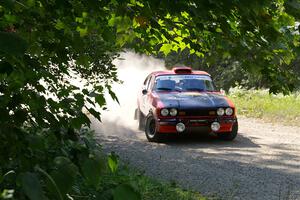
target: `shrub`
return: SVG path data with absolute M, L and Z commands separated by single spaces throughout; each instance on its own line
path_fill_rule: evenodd
M 125 194 L 132 199 L 139 199 L 140 195 L 131 184 L 129 175 L 120 178 L 118 175 L 118 160 L 116 155 L 112 153 L 108 156 L 102 153 L 101 147 L 93 137 L 93 133 L 88 129 L 81 129 L 80 131 L 70 134 L 69 130 L 61 130 L 54 133 L 44 130 L 39 129 L 26 131 L 26 130 L 15 130 L 16 135 L 9 132 L 0 132 L 0 140 L 2 141 L 0 159 L 1 163 L 0 170 L 0 194 L 2 199 L 29 199 L 34 200 L 47 199 L 99 199 L 100 197 L 106 199 L 120 199 L 119 196 Z
M 288 95 L 283 95 L 282 93 L 276 94 L 270 94 L 268 90 L 261 90 L 253 89 L 247 90 L 240 87 L 236 87 L 229 90 L 229 95 L 236 105 L 238 113 L 239 114 L 249 117 L 255 117 L 264 119 L 268 121 L 276 122 L 280 122 L 299 126 L 297 122 L 299 121 L 300 117 L 300 95 L 299 91 L 292 93 Z

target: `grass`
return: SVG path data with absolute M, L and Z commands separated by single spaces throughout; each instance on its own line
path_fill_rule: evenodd
M 134 170 L 134 169 L 127 166 L 124 170 L 126 174 L 130 175 L 131 179 L 134 184 L 136 189 L 141 195 L 141 199 L 144 200 L 209 200 L 198 192 L 190 190 L 183 189 L 178 186 L 177 186 L 175 182 L 167 182 L 148 177 L 143 174 L 138 172 L 140 170 Z
M 260 118 L 266 121 L 273 122 L 277 122 L 289 125 L 293 125 L 300 126 L 299 122 L 300 120 L 300 92 L 296 92 L 289 95 L 284 96 L 283 94 L 269 94 L 268 90 L 253 90 L 255 89 L 247 90 L 238 87 L 229 90 L 229 97 L 235 104 L 237 108 L 237 114 L 242 115 L 248 117 Z
M 200 194 L 196 192 L 189 190 L 185 190 L 171 183 L 158 182 L 157 180 L 152 179 L 148 177 L 142 176 L 139 180 L 142 186 L 141 189 L 142 199 L 147 200 L 154 200 L 152 199 L 159 200 L 206 200 L 208 199 L 204 197 Z

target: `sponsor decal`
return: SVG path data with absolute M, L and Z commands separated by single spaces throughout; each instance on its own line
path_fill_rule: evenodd
M 202 120 L 196 119 L 198 120 L 190 120 L 191 123 L 200 123 L 207 122 L 207 120 Z
M 184 95 L 189 96 L 204 96 L 204 93 L 194 92 L 185 92 Z
M 203 80 L 207 80 L 211 81 L 211 78 L 209 76 L 205 75 L 161 75 L 156 78 L 156 80 L 179 80 L 194 79 Z

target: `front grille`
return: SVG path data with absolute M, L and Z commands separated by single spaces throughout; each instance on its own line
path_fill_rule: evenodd
M 216 110 L 199 110 L 193 109 L 195 110 L 180 110 L 179 112 L 179 116 L 216 116 L 217 114 L 216 115 Z

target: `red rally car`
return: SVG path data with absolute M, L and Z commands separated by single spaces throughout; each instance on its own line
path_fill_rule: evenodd
M 169 133 L 183 133 L 212 132 L 216 133 L 219 138 L 225 140 L 232 140 L 237 136 L 238 128 L 238 123 L 234 104 L 225 96 L 216 90 L 210 75 L 206 72 L 202 71 L 195 71 L 188 67 L 176 67 L 169 71 L 158 71 L 150 73 L 145 80 L 137 101 L 138 107 L 135 112 L 135 117 L 138 121 L 140 130 L 144 130 L 148 141 L 159 141 L 162 134 Z

